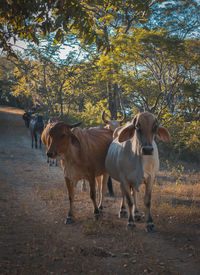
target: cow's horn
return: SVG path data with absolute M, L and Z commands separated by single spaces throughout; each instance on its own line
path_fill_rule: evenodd
M 71 128 L 74 128 L 80 125 L 81 125 L 82 122 L 77 122 L 79 123 L 75 123 L 68 126 Z
M 126 114 L 124 110 L 122 110 L 123 117 L 122 120 L 118 121 L 121 123 L 126 119 Z
M 103 110 L 102 114 L 102 118 L 103 122 L 107 124 L 109 121 L 105 119 L 105 110 Z

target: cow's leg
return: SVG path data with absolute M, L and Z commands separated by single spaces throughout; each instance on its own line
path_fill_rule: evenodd
M 133 227 L 135 227 L 135 224 L 133 214 L 133 203 L 131 194 L 130 190 L 130 186 L 129 186 L 126 184 L 121 183 L 121 191 L 122 189 L 124 194 L 125 194 L 128 206 L 129 211 L 128 222 L 128 226 Z
M 119 218 L 127 218 L 128 216 L 128 215 L 125 202 L 125 197 L 126 199 L 125 193 L 123 189 L 121 183 L 120 185 L 122 196 L 121 205 L 119 214 Z
M 96 193 L 98 197 L 98 202 L 100 206 L 100 199 L 102 188 L 102 180 L 103 180 L 102 176 L 97 176 L 96 179 L 97 189 Z
M 40 150 L 41 148 L 41 135 L 40 137 Z
M 144 198 L 145 210 L 145 220 L 147 224 L 147 231 L 150 232 L 156 232 L 155 226 L 153 222 L 153 220 L 150 213 L 151 201 L 152 185 L 152 181 L 151 179 L 147 179 L 149 180 L 145 181 L 145 194 Z
M 58 158 L 56 158 L 55 165 L 56 166 L 58 166 Z
M 104 175 L 103 173 L 103 178 L 101 177 L 97 177 L 98 182 L 99 196 L 99 209 L 102 214 L 103 208 L 103 200 L 105 195 L 106 189 L 106 185 L 108 181 L 109 176 L 106 172 Z
M 74 188 L 73 184 L 69 179 L 65 177 L 65 181 L 67 186 L 69 199 L 70 205 L 69 212 L 68 210 L 68 215 L 66 219 L 65 224 L 68 224 L 73 222 L 74 214 Z
M 82 192 L 86 192 L 87 191 L 86 182 L 83 178 L 81 185 L 81 190 Z
M 34 144 L 33 140 L 34 142 L 34 137 L 35 136 L 31 135 L 32 141 L 32 149 L 33 147 L 33 142 Z
M 138 200 L 138 196 L 137 198 L 138 194 L 137 192 L 133 187 L 132 189 L 132 193 L 133 195 L 135 208 L 134 209 L 134 217 L 136 221 L 141 221 L 142 218 L 140 212 L 139 213 Z
M 110 197 L 114 197 L 114 194 L 112 181 L 110 175 L 108 178 L 107 185 Z
M 96 200 L 96 186 L 95 186 L 96 184 L 95 177 L 91 177 L 89 180 L 90 188 L 90 197 L 93 203 L 94 209 L 94 215 L 97 220 L 99 217 L 99 211 Z
M 37 150 L 37 135 L 36 134 L 34 135 L 35 141 L 35 147 Z

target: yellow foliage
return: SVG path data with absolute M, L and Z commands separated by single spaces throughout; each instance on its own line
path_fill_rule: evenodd
M 104 124 L 102 123 L 101 114 L 102 112 L 105 108 L 105 106 L 107 102 L 106 100 L 101 100 L 103 101 L 99 101 L 96 105 L 93 105 L 91 102 L 87 102 L 85 105 L 85 109 L 81 114 L 81 119 L 84 123 L 85 125 L 89 126 L 93 126 L 101 124 Z

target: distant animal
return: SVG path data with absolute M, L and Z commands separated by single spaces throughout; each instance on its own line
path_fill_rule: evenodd
M 105 166 L 105 159 L 109 145 L 112 141 L 112 131 L 103 127 L 97 127 L 81 129 L 77 127 L 80 123 L 72 125 L 62 122 L 58 122 L 53 125 L 49 132 L 47 147 L 47 157 L 54 158 L 60 155 L 61 162 L 68 191 L 70 206 L 68 213 L 67 218 L 65 223 L 71 223 L 74 219 L 74 186 L 79 180 L 84 179 L 88 180 L 90 187 L 90 196 L 93 203 L 95 217 L 98 218 L 100 213 L 96 200 L 95 182 L 95 178 L 105 173 L 106 173 Z
M 29 127 L 31 135 L 32 141 L 32 149 L 34 146 L 34 140 L 35 142 L 35 148 L 39 147 L 38 146 L 38 141 L 39 139 L 39 144 L 40 144 L 39 146 L 41 150 L 41 136 L 44 128 L 44 124 L 43 117 L 42 115 L 37 115 L 32 118 L 31 118 Z
M 25 111 L 22 117 L 25 123 L 25 125 L 28 129 L 29 127 L 30 121 L 32 117 L 32 114 L 34 114 L 34 112 L 31 112 Z
M 109 148 L 106 158 L 105 165 L 108 172 L 111 177 L 120 182 L 121 191 L 123 196 L 120 213 L 120 217 L 123 217 L 126 212 L 125 199 L 126 197 L 129 212 L 128 215 L 128 226 L 134 227 L 135 225 L 133 214 L 133 202 L 131 194 L 132 189 L 136 206 L 134 212 L 137 218 L 138 211 L 137 200 L 137 192 L 141 183 L 145 183 L 145 194 L 144 199 L 145 209 L 145 218 L 148 232 L 152 232 L 156 231 L 150 212 L 152 187 L 155 177 L 155 175 L 159 168 L 159 161 L 157 145 L 154 140 L 156 135 L 162 140 L 166 142 L 170 141 L 170 135 L 166 128 L 160 126 L 155 116 L 148 112 L 136 114 L 131 123 L 115 130 L 114 135 L 114 139 Z
M 49 158 L 47 158 L 47 163 L 48 163 L 50 167 L 54 165 L 54 163 L 57 168 L 58 165 L 58 158 L 54 159 L 56 160 Z
M 102 113 L 102 119 L 105 124 L 106 124 L 105 128 L 107 128 L 111 130 L 113 133 L 115 129 L 121 126 L 122 122 L 126 119 L 126 115 L 124 111 L 122 111 L 123 116 L 121 120 L 107 120 L 105 117 L 105 109 Z M 110 197 L 114 197 L 114 193 L 112 183 L 111 177 L 109 176 L 107 184 L 108 189 Z M 105 193 L 105 190 L 103 190 L 103 193 Z
M 105 127 L 109 129 L 110 129 L 113 133 L 115 129 L 121 126 L 122 122 L 124 122 L 125 118 L 126 120 L 126 115 L 124 111 L 122 111 L 123 116 L 121 120 L 107 120 L 105 117 L 105 109 L 102 113 L 102 120 L 106 125 Z

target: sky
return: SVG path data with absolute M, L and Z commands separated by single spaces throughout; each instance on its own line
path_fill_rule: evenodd
M 69 52 L 73 50 L 73 51 L 77 51 L 77 55 L 79 53 L 79 49 L 78 45 L 73 45 L 72 47 L 68 46 L 62 46 L 60 52 L 60 57 L 61 59 L 65 59 Z M 18 51 L 23 52 L 26 48 L 27 50 L 27 47 L 28 43 L 21 40 L 17 40 L 15 44 L 16 45 L 12 47 L 14 51 Z

